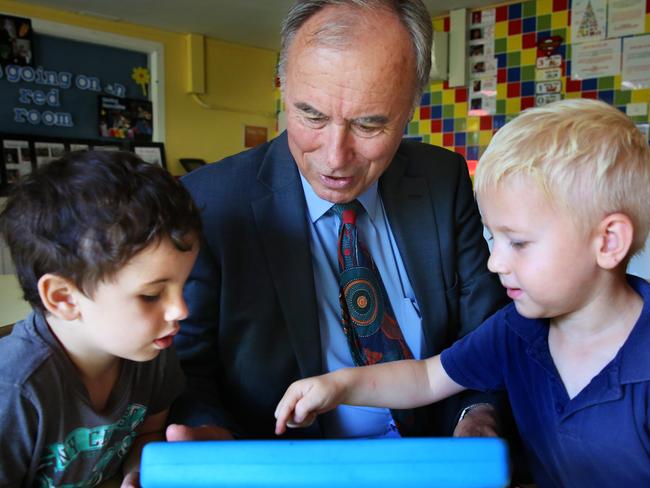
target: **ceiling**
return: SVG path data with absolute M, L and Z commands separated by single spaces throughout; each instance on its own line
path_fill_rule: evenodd
M 273 50 L 279 50 L 279 34 L 281 22 L 294 0 L 110 0 L 22 0 L 23 2 L 103 18 L 109 20 L 128 22 L 180 33 L 195 33 L 229 42 Z M 423 0 L 433 17 L 445 14 L 454 9 L 461 8 L 473 8 L 495 4 L 495 0 Z

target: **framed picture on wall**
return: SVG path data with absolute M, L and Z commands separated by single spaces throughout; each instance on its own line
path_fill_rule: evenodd
M 33 148 L 35 159 L 36 167 L 39 167 L 63 156 L 67 152 L 66 144 L 63 140 L 35 137 L 33 143 Z
M 34 62 L 33 55 L 33 51 L 32 28 L 30 19 L 0 14 L 0 65 L 4 66 L 8 65 L 33 66 Z
M 133 152 L 146 162 L 157 165 L 163 168 L 167 169 L 164 145 L 165 144 L 158 142 L 145 143 L 133 142 Z
M 147 142 L 151 141 L 153 132 L 153 113 L 152 102 L 144 100 L 131 99 L 100 95 L 98 98 L 99 128 L 99 135 L 103 137 L 117 139 L 126 139 Z
M 5 191 L 18 181 L 21 177 L 32 172 L 35 166 L 35 162 L 32 144 L 29 138 L 15 135 L 6 134 L 0 136 L 1 155 L 2 167 L 2 187 Z

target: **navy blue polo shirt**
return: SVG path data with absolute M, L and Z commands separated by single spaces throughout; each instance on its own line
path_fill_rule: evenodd
M 515 419 L 524 443 L 536 483 L 541 487 L 573 487 L 650 486 L 650 285 L 640 278 L 628 276 L 629 283 L 643 298 L 644 304 L 640 318 L 616 356 L 577 396 L 570 400 L 551 356 L 548 345 L 549 320 L 525 318 L 518 314 L 513 304 L 503 308 L 473 332 L 442 353 L 441 358 L 444 369 L 454 381 L 467 388 L 483 391 L 507 390 Z

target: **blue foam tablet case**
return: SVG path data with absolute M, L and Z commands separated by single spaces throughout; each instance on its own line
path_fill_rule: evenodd
M 500 488 L 508 486 L 509 476 L 507 444 L 499 438 L 399 438 L 395 439 L 351 440 L 294 440 L 177 442 L 173 443 L 158 442 L 147 444 L 143 450 L 140 480 L 143 488 L 224 487 L 328 487 L 363 487 L 384 488 L 407 487 Z

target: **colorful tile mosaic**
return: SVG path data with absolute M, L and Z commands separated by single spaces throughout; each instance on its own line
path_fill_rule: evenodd
M 415 111 L 413 122 L 408 125 L 405 135 L 433 144 L 440 145 L 464 155 L 469 161 L 478 159 L 497 130 L 523 110 L 535 105 L 535 63 L 537 57 L 544 54 L 536 48 L 538 40 L 554 35 L 563 36 L 564 42 L 557 52 L 562 55 L 562 98 L 595 98 L 613 104 L 624 112 L 626 103 L 642 102 L 650 104 L 650 89 L 621 90 L 621 75 L 616 76 L 578 80 L 570 80 L 571 62 L 567 57 L 570 52 L 570 0 L 530 0 L 525 2 L 499 6 L 495 8 L 495 55 L 498 61 L 497 80 L 497 114 L 474 117 L 467 116 L 467 87 L 450 88 L 446 82 L 433 83 L 422 98 L 420 109 Z M 434 19 L 434 30 L 449 31 L 449 17 Z M 645 33 L 650 33 L 650 0 L 647 0 Z M 631 118 L 639 123 L 650 122 L 650 115 Z

